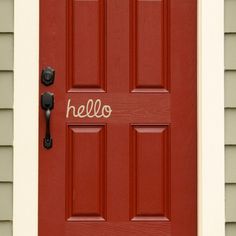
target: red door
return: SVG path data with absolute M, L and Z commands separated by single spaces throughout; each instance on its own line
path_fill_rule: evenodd
M 197 236 L 197 180 L 196 176 L 197 162 L 196 83 L 196 0 L 41 0 L 40 31 L 40 70 L 49 66 L 55 70 L 55 79 L 53 84 L 47 86 L 40 82 L 40 96 L 45 92 L 54 93 L 54 107 L 51 111 L 50 124 L 50 132 L 53 147 L 46 149 L 43 142 L 46 128 L 45 115 L 46 110 L 42 109 L 40 103 L 39 168 L 39 236 Z

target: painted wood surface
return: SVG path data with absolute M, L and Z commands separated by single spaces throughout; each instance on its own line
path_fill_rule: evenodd
M 85 1 L 41 0 L 40 58 L 40 69 L 48 65 L 52 66 L 56 71 L 55 83 L 48 88 L 40 84 L 40 94 L 48 90 L 55 94 L 55 106 L 52 112 L 51 125 L 53 141 L 53 148 L 49 150 L 43 149 L 42 142 L 45 131 L 45 113 L 40 108 L 39 163 L 39 236 L 56 235 L 60 236 L 85 235 L 124 235 L 197 236 L 197 180 L 196 176 L 197 160 L 197 130 L 196 121 L 197 113 L 196 100 L 197 96 L 196 63 L 197 38 L 196 33 L 196 1 L 164 0 L 160 1 L 110 0 Z M 112 112 L 109 117 L 87 117 L 66 116 L 68 102 L 69 98 L 75 104 L 85 104 L 90 98 L 94 101 L 100 99 L 102 103 L 111 106 Z

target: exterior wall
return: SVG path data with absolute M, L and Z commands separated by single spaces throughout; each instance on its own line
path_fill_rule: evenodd
M 236 13 L 236 0 L 225 0 L 225 168 L 226 194 L 225 198 L 226 204 L 226 236 L 235 236 L 236 234 L 236 173 Z
M 12 236 L 12 217 L 13 208 L 12 210 L 13 179 L 13 146 L 12 148 L 13 140 L 13 19 L 14 21 L 13 14 L 13 0 L 0 0 L 0 235 L 5 236 Z

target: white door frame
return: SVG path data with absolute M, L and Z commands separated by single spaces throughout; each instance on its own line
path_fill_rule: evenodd
M 224 187 L 224 0 L 199 0 L 198 7 L 198 236 L 225 236 Z M 39 48 L 39 0 L 15 0 L 15 20 L 14 73 L 14 187 L 13 206 L 13 236 L 37 236 L 38 214 L 38 112 Z
M 225 236 L 225 194 L 224 141 L 224 0 L 200 0 L 198 10 L 198 210 L 199 232 L 199 236 Z

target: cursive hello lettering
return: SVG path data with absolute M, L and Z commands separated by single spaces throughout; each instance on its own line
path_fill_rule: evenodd
M 71 112 L 73 117 L 84 118 L 108 118 L 111 116 L 112 110 L 110 106 L 108 105 L 102 105 L 102 103 L 100 99 L 96 99 L 95 102 L 93 99 L 89 99 L 86 104 L 87 105 L 81 105 L 76 108 L 75 106 L 71 105 L 71 99 L 68 99 L 67 106 L 66 118 L 69 118 Z

